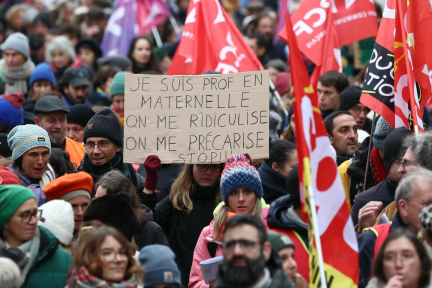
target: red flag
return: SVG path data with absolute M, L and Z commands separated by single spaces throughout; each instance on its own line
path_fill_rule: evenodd
M 327 16 L 326 9 L 331 9 L 334 18 L 334 22 L 339 40 L 341 46 L 363 39 L 376 36 L 378 29 L 375 5 L 373 1 L 365 0 L 337 0 L 333 1 L 313 0 L 304 0 L 293 15 L 292 19 L 294 29 L 297 36 L 300 50 L 316 65 L 321 65 L 322 61 L 322 53 L 325 43 L 322 39 L 326 36 L 325 25 Z M 286 32 L 284 28 L 279 35 L 285 42 L 284 36 Z M 334 1 L 334 5 L 330 6 Z
M 298 47 L 288 14 L 286 14 L 286 22 L 287 40 L 290 50 L 290 63 L 293 88 L 293 100 L 296 130 L 296 142 L 298 151 L 300 189 L 304 194 L 306 212 L 309 217 L 310 226 L 318 225 L 325 271 L 327 281 L 332 283 L 330 287 L 357 287 L 359 279 L 358 252 L 358 246 L 353 225 L 341 180 L 338 172 L 334 154 L 331 149 L 329 140 L 318 105 L 318 98 L 311 84 Z M 317 250 L 313 235 L 313 230 L 311 226 L 309 230 L 310 252 L 310 280 L 309 287 L 321 287 L 318 274 Z M 317 215 L 317 224 L 311 220 L 311 209 L 308 204 L 308 191 L 311 187 L 314 192 Z
M 330 7 L 327 10 L 327 15 L 326 36 L 324 42 L 325 43 L 324 48 L 322 52 L 322 64 L 316 67 L 311 77 L 311 82 L 313 87 L 317 87 L 318 80 L 321 75 L 328 71 L 335 70 L 339 72 L 343 72 L 342 67 L 342 62 L 339 41 L 335 25 L 334 24 L 333 17 L 332 13 L 329 13 Z
M 424 106 L 431 97 L 430 69 L 432 69 L 432 56 L 429 50 L 432 45 L 432 41 L 429 36 L 432 32 L 432 13 L 429 1 L 425 0 L 412 1 L 400 0 L 388 0 L 383 13 L 383 17 L 370 62 L 364 86 L 361 102 L 385 118 L 395 128 L 403 126 L 412 129 L 417 124 L 419 129 L 424 130 L 422 121 Z
M 144 35 L 148 33 L 153 27 L 161 23 L 168 17 L 169 17 L 170 13 L 169 9 L 166 3 L 161 0 L 136 0 L 137 4 L 137 17 L 138 31 L 138 35 Z
M 189 8 L 181 41 L 168 71 L 167 75 L 188 75 L 199 74 L 210 70 L 225 73 L 232 73 L 261 70 L 263 69 L 262 65 L 239 31 L 225 11 L 217 0 L 210 0 L 206 1 L 192 0 L 189 5 Z

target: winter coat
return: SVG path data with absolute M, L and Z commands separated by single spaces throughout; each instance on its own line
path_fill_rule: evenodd
M 60 248 L 58 239 L 46 228 L 38 226 L 40 236 L 38 253 L 28 272 L 24 284 L 20 287 L 25 288 L 63 288 L 66 284 L 66 277 L 73 260 L 70 254 Z
M 32 191 L 36 198 L 38 207 L 42 205 L 46 202 L 46 198 L 43 191 L 43 187 L 47 184 L 51 182 L 56 178 L 53 170 L 50 164 L 47 165 L 47 168 L 43 175 L 41 179 L 32 179 L 26 174 L 20 173 L 13 163 L 8 166 L 9 170 L 19 178 L 20 185 L 28 188 Z
M 370 230 L 366 230 L 358 237 L 359 253 L 360 277 L 358 288 L 364 288 L 368 282 L 371 273 L 372 265 L 375 253 L 375 243 L 377 239 L 377 236 L 374 231 Z M 408 225 L 404 222 L 400 216 L 398 211 L 392 219 L 390 230 L 390 232 L 399 228 L 408 227 Z
M 190 274 L 189 279 L 189 288 L 207 288 L 210 286 L 205 283 L 201 269 L 200 262 L 212 258 L 209 251 L 208 246 L 209 240 L 213 239 L 214 235 L 214 229 L 215 219 L 210 224 L 203 229 L 198 239 L 194 252 L 192 265 Z M 214 257 L 223 256 L 222 239 L 222 235 L 219 235 L 218 239 L 213 243 L 217 244 L 217 248 Z
M 191 187 L 190 196 L 194 207 L 189 215 L 187 209 L 179 210 L 175 209 L 172 202 L 168 196 L 156 204 L 157 197 L 155 193 L 149 194 L 145 194 L 143 198 L 143 203 L 150 208 L 153 209 L 155 222 L 159 224 L 167 236 L 170 247 L 176 255 L 176 262 L 178 267 L 181 272 L 183 286 L 187 286 L 189 282 L 189 276 L 192 263 L 194 250 L 199 237 L 202 231 L 213 219 L 213 211 L 215 208 L 215 199 L 219 189 L 218 185 L 207 187 L 202 187 L 195 185 L 195 189 Z
M 289 279 L 286 275 L 282 268 L 281 260 L 276 254 L 272 252 L 270 258 L 266 263 L 266 268 L 269 270 L 270 274 L 271 281 L 270 285 L 265 288 L 291 288 L 293 287 Z M 221 268 L 219 272 L 215 288 L 237 288 L 239 287 L 234 287 L 227 284 L 224 280 L 224 274 Z
M 153 212 L 147 206 L 141 205 L 145 213 L 140 222 L 141 226 L 141 230 L 136 243 L 140 251 L 144 247 L 148 245 L 159 244 L 168 246 L 169 245 L 167 237 L 161 227 L 154 221 L 153 216 Z
M 265 208 L 263 210 L 264 218 L 263 220 L 266 227 L 275 232 L 287 235 L 292 240 L 295 245 L 295 251 L 294 258 L 297 263 L 297 272 L 303 276 L 309 282 L 309 251 L 308 247 L 309 243 L 308 236 L 308 224 L 304 223 L 297 215 L 293 209 L 290 194 L 279 198 L 272 203 L 269 209 Z
M 395 193 L 397 187 L 397 183 L 396 183 L 388 176 L 385 180 L 381 182 L 377 185 L 357 195 L 354 200 L 351 212 L 351 216 L 353 220 L 354 225 L 358 225 L 358 215 L 361 208 L 371 201 L 381 201 L 383 204 L 381 208 L 380 207 L 380 212 L 389 204 L 394 201 Z
M 263 198 L 267 204 L 271 204 L 275 200 L 282 196 L 289 194 L 285 183 L 287 177 L 274 170 L 264 161 L 258 171 L 260 176 L 263 188 Z

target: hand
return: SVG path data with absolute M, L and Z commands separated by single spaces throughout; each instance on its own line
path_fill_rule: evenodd
M 216 282 L 216 280 L 212 281 L 209 283 L 209 288 L 213 288 L 215 286 Z
M 364 228 L 372 227 L 374 224 L 378 215 L 378 213 L 383 204 L 381 203 L 383 202 L 375 201 L 371 201 L 368 203 L 363 207 L 359 210 L 359 219 L 358 217 L 359 230 L 360 234 L 362 232 Z
M 386 288 L 402 288 L 403 286 L 403 276 L 401 275 L 394 275 L 394 276 L 390 278 L 385 287 Z
M 144 163 L 144 167 L 146 171 L 147 176 L 143 187 L 153 191 L 156 190 L 157 186 L 158 178 L 158 174 L 157 169 L 161 169 L 161 161 L 158 156 L 154 155 L 149 155 L 146 159 Z

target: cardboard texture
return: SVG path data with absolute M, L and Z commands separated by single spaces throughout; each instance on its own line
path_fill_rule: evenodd
M 180 76 L 129 74 L 125 75 L 124 159 L 124 163 L 143 163 L 148 155 L 158 155 L 163 163 L 216 163 L 225 162 L 226 158 L 235 153 L 249 153 L 252 159 L 268 159 L 269 143 L 269 78 L 268 71 L 255 71 L 235 74 Z

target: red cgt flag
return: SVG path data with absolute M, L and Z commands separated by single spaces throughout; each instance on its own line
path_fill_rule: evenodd
M 220 4 L 218 0 L 208 0 L 204 1 L 196 0 L 191 0 L 181 41 L 168 71 L 167 75 L 193 75 L 200 74 L 206 71 L 216 71 L 222 73 L 232 73 L 261 70 L 263 69 L 261 63 L 244 39 L 239 31 Z
M 309 287 L 321 287 L 318 264 L 317 248 L 313 235 L 314 231 L 313 226 L 318 225 L 322 251 L 327 287 L 347 287 L 352 288 L 357 287 L 359 279 L 358 252 L 358 246 L 353 225 L 341 180 L 339 175 L 329 139 L 318 106 L 318 98 L 311 84 L 297 44 L 288 14 L 286 14 L 286 34 L 290 51 L 290 63 L 293 87 L 293 100 L 296 130 L 296 142 L 298 151 L 300 190 L 304 193 L 305 207 L 311 227 L 309 228 L 310 266 L 310 280 Z M 309 188 L 313 189 L 317 215 L 317 223 L 312 222 L 308 193 Z
M 376 36 L 378 30 L 376 9 L 373 1 L 367 0 L 336 0 L 332 1 L 318 0 L 304 0 L 296 11 L 292 17 L 293 28 L 295 32 L 300 49 L 311 61 L 317 65 L 321 65 L 322 61 L 322 51 L 324 50 L 325 44 L 326 29 L 325 25 L 327 16 L 326 10 L 330 9 L 333 15 L 334 22 L 339 40 L 341 46 L 363 39 Z M 280 32 L 280 37 L 286 42 L 283 37 L 286 33 L 285 28 Z

